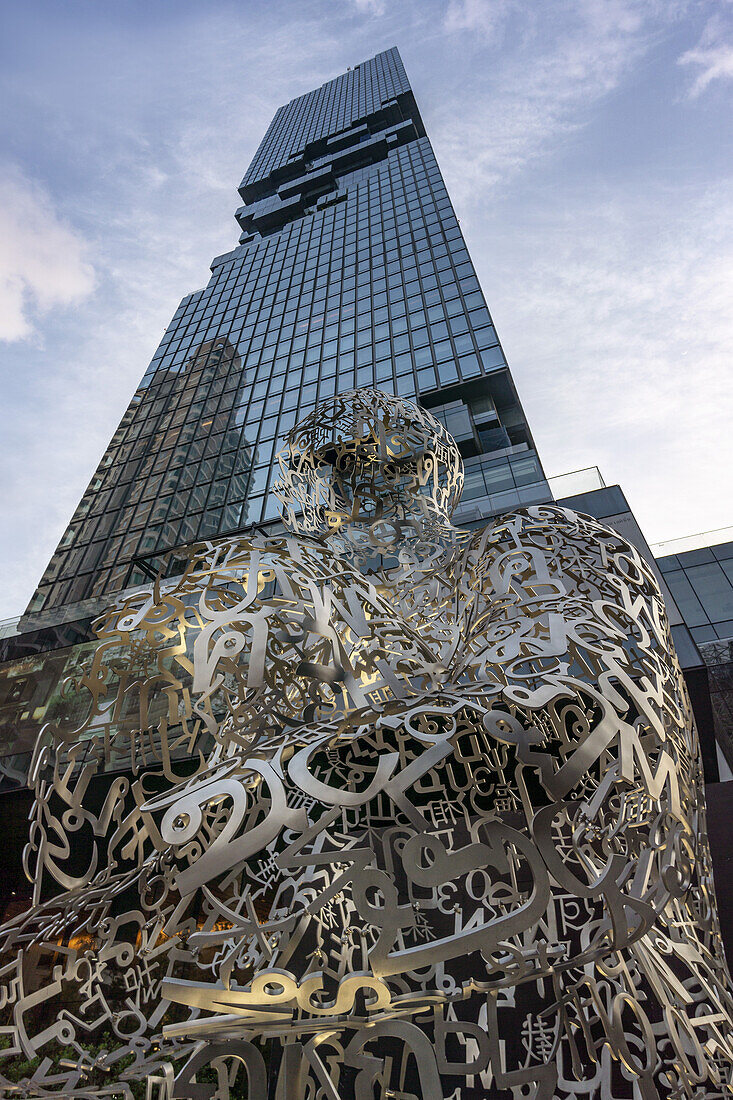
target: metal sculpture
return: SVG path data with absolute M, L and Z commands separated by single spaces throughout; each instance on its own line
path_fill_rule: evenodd
M 3 928 L 2 994 L 10 1053 L 42 1059 L 18 1090 L 24 1096 L 133 1096 L 144 1079 L 148 1096 L 264 1100 L 399 1100 L 717 1098 L 733 1096 L 733 996 L 719 936 L 705 827 L 700 758 L 690 708 L 655 576 L 630 543 L 588 518 L 551 505 L 526 508 L 471 532 L 450 526 L 463 479 L 460 454 L 446 430 L 422 409 L 378 391 L 360 390 L 334 398 L 289 434 L 279 492 L 291 535 L 226 538 L 194 547 L 184 573 L 123 600 L 98 623 L 99 643 L 86 672 L 66 690 L 88 699 L 88 716 L 76 729 L 48 725 L 36 746 L 30 779 L 36 796 L 26 863 L 36 889 L 34 907 Z M 90 1054 L 83 1037 L 111 1034 L 107 1047 Z

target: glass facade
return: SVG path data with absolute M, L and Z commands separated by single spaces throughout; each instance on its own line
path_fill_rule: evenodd
M 681 613 L 697 644 L 733 638 L 733 541 L 718 545 L 657 558 L 657 563 Z
M 467 463 L 467 485 L 458 521 L 469 522 L 518 505 L 551 499 L 491 318 L 397 50 L 391 49 L 279 109 L 239 188 L 244 203 L 236 215 L 242 231 L 238 248 L 214 260 L 208 285 L 182 300 L 25 613 L 28 627 L 83 613 L 100 596 L 144 582 L 148 561 L 193 540 L 277 520 L 276 502 L 268 494 L 275 455 L 286 432 L 320 400 L 346 389 L 373 385 L 423 403 L 456 434 Z
M 691 634 L 704 664 L 715 739 L 724 757 L 728 771 L 726 778 L 733 773 L 733 541 L 660 557 L 657 563 Z

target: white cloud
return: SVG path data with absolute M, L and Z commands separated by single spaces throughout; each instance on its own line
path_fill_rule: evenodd
M 617 87 L 648 47 L 646 19 L 655 16 L 657 5 L 637 0 L 570 0 L 566 3 L 514 11 L 511 4 L 492 5 L 490 19 L 506 18 L 503 40 L 511 43 L 511 50 L 503 47 L 466 59 L 467 78 L 455 92 L 461 103 L 472 102 L 471 112 L 458 108 L 452 96 L 443 106 L 434 135 L 440 161 L 447 166 L 448 187 L 458 207 L 471 205 L 472 199 L 510 177 L 541 154 L 561 147 L 562 137 L 580 128 L 591 117 L 593 108 Z M 478 26 L 484 7 L 479 0 L 464 0 L 460 6 L 453 0 L 446 17 L 470 30 L 473 22 Z M 480 48 L 474 45 L 468 39 L 466 49 Z
M 31 180 L 18 167 L 6 167 L 0 173 L 0 340 L 13 341 L 27 337 L 32 331 L 32 314 L 34 309 L 43 312 L 57 306 L 68 306 L 86 297 L 94 286 L 94 271 L 86 257 L 86 246 L 80 235 L 57 215 L 50 194 L 39 184 Z
M 159 27 L 160 38 L 142 33 L 119 54 L 117 41 L 106 37 L 103 50 L 85 50 L 84 59 L 93 56 L 95 96 L 83 95 L 72 112 L 68 101 L 78 87 L 68 76 L 78 43 L 59 51 L 54 41 L 54 58 L 65 66 L 62 73 L 45 71 L 24 77 L 43 104 L 42 118 L 32 117 L 36 142 L 50 146 L 59 126 L 74 129 L 76 221 L 93 250 L 97 291 L 61 318 L 36 316 L 39 304 L 24 300 L 24 315 L 43 339 L 7 345 L 0 361 L 6 415 L 0 448 L 0 477 L 4 490 L 0 520 L 0 551 L 7 581 L 0 596 L 0 616 L 18 614 L 25 606 L 181 297 L 207 283 L 211 257 L 235 247 L 239 231 L 232 213 L 240 203 L 236 187 L 277 106 L 346 68 L 336 30 L 315 19 L 277 21 L 255 34 L 247 11 L 237 23 L 227 14 L 203 12 L 197 25 Z M 71 235 L 54 246 L 61 256 L 80 258 Z M 348 49 L 349 60 L 370 55 L 356 42 Z M 32 220 L 28 210 L 15 219 L 23 225 Z M 126 100 L 119 97 L 120 84 L 132 90 Z M 288 67 L 272 64 L 277 57 L 288 57 Z M 52 214 L 54 205 L 45 195 L 45 209 Z M 54 222 L 50 216 L 43 223 L 45 234 Z
M 733 414 L 729 364 L 733 330 L 728 300 L 733 279 L 733 203 L 722 186 L 711 187 L 705 195 L 656 183 L 641 192 L 632 187 L 553 196 L 545 193 L 523 209 L 522 224 L 491 225 L 492 260 L 479 272 L 548 474 L 556 474 L 587 465 L 599 465 L 607 480 L 621 483 L 650 542 L 730 523 L 733 494 L 733 442 L 729 427 Z
M 464 31 L 476 32 L 488 36 L 493 34 L 504 17 L 504 4 L 496 0 L 449 0 L 443 23 L 444 29 L 449 33 Z
M 690 98 L 696 98 L 701 94 L 715 81 L 733 79 L 733 29 L 727 26 L 721 15 L 716 15 L 708 21 L 697 45 L 683 54 L 679 59 L 679 65 L 699 67 L 689 92 Z
M 354 6 L 359 12 L 370 15 L 380 16 L 384 15 L 386 8 L 386 4 L 385 0 L 352 0 Z

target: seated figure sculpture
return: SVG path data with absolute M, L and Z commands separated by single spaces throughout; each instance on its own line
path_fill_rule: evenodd
M 374 389 L 336 396 L 291 431 L 281 458 L 284 535 L 222 538 L 191 550 L 183 574 L 129 595 L 99 621 L 99 645 L 87 674 L 68 689 L 90 698 L 82 727 L 48 726 L 38 741 L 30 774 L 36 797 L 26 864 L 36 887 L 34 907 L 2 929 L 5 1055 L 41 1061 L 15 1094 L 31 1096 L 133 1096 L 135 1083 L 147 1079 L 148 1096 L 260 1100 L 637 1100 L 733 1097 L 733 987 L 723 958 L 705 828 L 701 762 L 691 711 L 656 579 L 634 547 L 598 522 L 553 505 L 530 506 L 467 531 L 450 524 L 463 479 L 460 453 L 447 431 L 423 409 Z M 111 1036 L 91 1054 L 83 1038 Z

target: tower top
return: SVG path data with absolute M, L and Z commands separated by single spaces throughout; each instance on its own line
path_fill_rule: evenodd
M 278 184 L 303 170 L 305 161 L 325 154 L 332 142 L 370 119 L 375 120 L 383 113 L 386 121 L 412 119 L 422 133 L 423 128 L 407 75 L 397 48 L 393 47 L 357 65 L 317 88 L 297 97 L 278 109 L 242 181 L 240 191 L 245 202 L 260 196 Z

